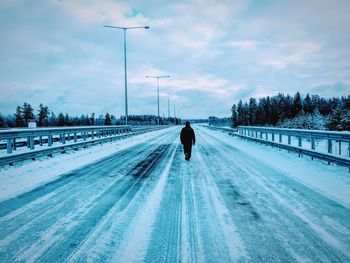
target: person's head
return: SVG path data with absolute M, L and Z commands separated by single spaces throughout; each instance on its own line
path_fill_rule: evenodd
M 189 128 L 190 127 L 190 123 L 191 122 L 187 121 L 186 120 L 185 127 Z

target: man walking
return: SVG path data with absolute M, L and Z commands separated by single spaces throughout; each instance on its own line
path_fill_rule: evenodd
M 187 120 L 185 126 L 181 131 L 180 138 L 180 139 L 184 149 L 185 159 L 186 160 L 190 160 L 191 156 L 192 144 L 195 145 L 195 135 L 194 131 L 191 127 L 189 122 Z

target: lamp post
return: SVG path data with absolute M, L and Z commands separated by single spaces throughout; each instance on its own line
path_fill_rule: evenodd
M 163 76 L 146 76 L 146 78 L 156 78 L 157 80 L 157 96 L 158 112 L 158 126 L 160 125 L 160 121 L 159 108 L 159 79 L 162 78 L 168 78 L 171 76 L 165 75 Z
M 126 125 L 128 125 L 128 105 L 127 88 L 127 66 L 126 47 L 126 31 L 130 29 L 149 29 L 149 26 L 144 26 L 126 27 L 120 27 L 116 26 L 104 25 L 104 27 L 110 28 L 123 30 L 124 42 L 124 76 L 125 94 L 125 111 Z

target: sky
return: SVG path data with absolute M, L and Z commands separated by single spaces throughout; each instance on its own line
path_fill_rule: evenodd
M 182 118 L 206 118 L 210 116 L 230 116 L 232 104 L 253 97 L 271 96 L 281 93 L 294 95 L 298 91 L 328 97 L 350 95 L 350 0 L 263 0 L 209 1 L 205 0 L 183 1 L 148 1 L 78 0 L 74 1 L 56 0 L 37 1 L 21 0 L 0 0 L 0 114 L 14 114 L 16 106 L 28 102 L 37 110 L 40 103 L 48 106 L 56 115 L 60 112 L 77 115 L 94 113 L 98 116 L 107 112 L 118 116 L 125 114 L 124 97 L 124 75 L 123 30 L 104 28 L 103 25 L 126 26 L 149 26 L 150 30 L 136 29 L 127 31 L 127 65 L 129 114 L 157 114 L 157 82 L 145 75 L 170 75 L 170 78 L 160 80 L 160 114 L 168 117 L 168 98 L 170 102 L 171 116 L 175 113 Z

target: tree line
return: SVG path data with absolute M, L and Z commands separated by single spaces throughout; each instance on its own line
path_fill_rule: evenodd
M 259 126 L 273 126 L 289 128 L 315 129 L 342 130 L 350 130 L 350 95 L 339 98 L 326 98 L 315 95 L 306 94 L 306 96 L 302 96 L 298 91 L 292 98 L 289 94 L 285 95 L 281 93 L 275 96 L 268 96 L 257 99 L 252 97 L 247 101 L 243 102 L 242 100 L 232 106 L 231 110 L 232 114 L 231 118 L 233 128 L 240 125 Z
M 46 106 L 40 104 L 36 112 L 29 103 L 25 102 L 22 106 L 17 106 L 16 111 L 13 115 L 9 115 L 5 117 L 0 113 L 0 128 L 27 127 L 30 121 L 35 121 L 38 127 L 63 126 L 82 126 L 105 125 L 121 125 L 125 124 L 125 115 L 118 118 L 108 113 L 96 118 L 95 113 L 87 114 L 83 114 L 80 116 L 72 116 L 67 113 L 63 113 L 61 112 L 57 115 Z M 157 124 L 157 116 L 153 115 L 128 115 L 128 124 L 135 125 L 153 125 Z M 180 119 L 174 118 L 160 118 L 160 125 L 172 123 L 178 124 Z

